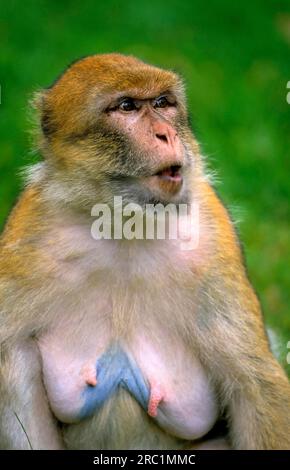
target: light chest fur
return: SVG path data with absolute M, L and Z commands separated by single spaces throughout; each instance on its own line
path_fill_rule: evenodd
M 44 242 L 46 252 L 50 251 L 56 287 L 58 291 L 54 321 L 38 340 L 43 360 L 44 381 L 52 409 L 59 420 L 64 423 L 68 447 L 80 446 L 74 440 L 74 433 L 79 434 L 76 428 L 82 427 L 90 447 L 114 446 L 114 436 L 103 444 L 104 430 L 115 429 L 117 434 L 123 432 L 125 440 L 122 445 L 128 447 L 176 446 L 180 439 L 193 440 L 201 437 L 209 431 L 217 418 L 218 412 L 212 387 L 194 352 L 194 345 L 190 343 L 190 325 L 187 312 L 191 311 L 194 319 L 195 288 L 192 282 L 194 268 L 198 277 L 198 262 L 201 254 L 180 250 L 180 240 L 131 241 L 93 240 L 87 226 L 62 224 L 52 231 Z M 141 415 L 146 413 L 133 396 L 121 387 L 91 416 L 79 419 L 79 413 L 84 401 L 83 392 L 88 380 L 93 380 L 96 391 L 99 384 L 96 364 L 112 344 L 118 344 L 132 360 L 144 378 L 149 390 L 161 390 L 162 397 L 155 416 L 141 419 Z M 102 436 L 95 432 L 102 425 Z M 143 427 L 149 426 L 147 432 L 139 427 L 141 422 Z M 140 433 L 131 434 L 133 429 L 139 429 Z M 192 265 L 192 257 L 196 260 L 197 266 Z

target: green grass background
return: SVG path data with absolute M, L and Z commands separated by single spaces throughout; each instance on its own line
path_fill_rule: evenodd
M 221 196 L 239 222 L 238 226 L 244 246 L 250 277 L 261 298 L 268 324 L 276 329 L 282 337 L 282 355 L 285 364 L 287 351 L 286 345 L 290 337 L 290 299 L 289 208 L 290 188 L 289 184 L 290 106 L 286 101 L 287 83 L 290 79 L 290 0 L 253 0 L 249 2 L 233 2 L 229 0 L 176 0 L 120 1 L 108 0 L 101 2 L 91 0 L 75 1 L 16 1 L 10 0 L 0 5 L 0 66 L 1 94 L 0 119 L 0 224 L 4 221 L 20 190 L 21 184 L 16 174 L 22 166 L 36 159 L 32 152 L 28 134 L 27 103 L 32 92 L 50 83 L 73 59 L 93 53 L 117 51 L 138 56 L 146 61 L 176 70 L 185 76 L 194 127 L 211 169 L 216 171 L 220 182 L 217 187 Z

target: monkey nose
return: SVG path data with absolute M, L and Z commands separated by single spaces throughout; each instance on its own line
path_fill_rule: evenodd
M 164 143 L 167 146 L 172 147 L 172 149 L 176 146 L 177 140 L 177 134 L 175 130 L 169 125 L 167 123 L 159 122 L 155 122 L 153 126 L 153 130 L 155 139 L 156 139 L 158 144 Z

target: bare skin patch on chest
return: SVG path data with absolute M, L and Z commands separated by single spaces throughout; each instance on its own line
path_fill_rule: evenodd
M 171 348 L 167 347 L 166 330 L 160 340 L 153 334 L 136 333 L 130 341 L 109 338 L 106 328 L 92 322 L 89 328 L 83 329 L 81 325 L 68 326 L 68 340 L 64 341 L 59 328 L 50 332 L 38 341 L 42 357 L 43 379 L 51 409 L 58 420 L 66 424 L 89 424 L 92 417 L 110 425 L 111 414 L 115 408 L 110 403 L 110 397 L 116 403 L 124 404 L 125 415 L 117 414 L 113 416 L 115 422 L 121 426 L 125 418 L 135 423 L 136 417 L 130 403 L 134 400 L 159 427 L 171 435 L 186 440 L 198 439 L 206 434 L 213 426 L 218 416 L 218 409 L 214 390 L 197 358 L 187 352 L 186 348 L 178 338 L 171 339 Z
M 159 383 L 150 384 L 144 377 L 140 369 L 133 359 L 124 351 L 120 345 L 114 345 L 109 347 L 105 353 L 97 360 L 95 375 L 92 367 L 84 369 L 86 386 L 82 394 L 84 402 L 78 417 L 80 420 L 91 416 L 102 407 L 106 400 L 110 398 L 121 387 L 128 391 L 148 414 L 154 418 L 157 414 L 157 410 L 159 403 L 165 398 Z

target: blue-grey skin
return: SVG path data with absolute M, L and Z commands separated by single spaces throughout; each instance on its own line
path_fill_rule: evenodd
M 96 364 L 97 378 L 97 386 L 92 386 L 88 385 L 83 392 L 84 403 L 79 414 L 79 419 L 83 419 L 93 415 L 96 411 L 100 409 L 104 402 L 117 391 L 118 387 L 122 387 L 128 391 L 137 401 L 146 412 L 147 410 L 150 397 L 150 386 L 145 380 L 140 370 L 134 360 L 127 355 L 120 345 L 113 345 L 98 359 Z

